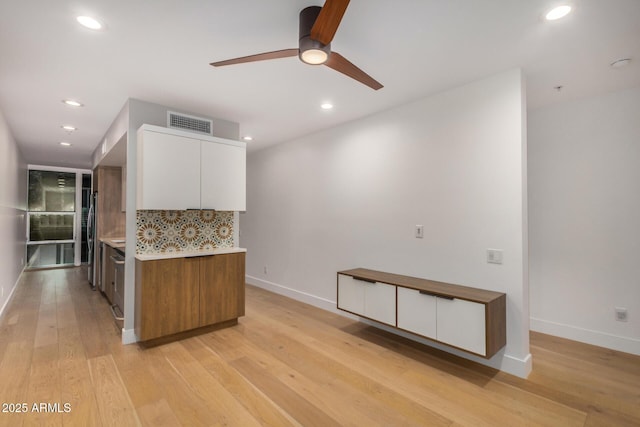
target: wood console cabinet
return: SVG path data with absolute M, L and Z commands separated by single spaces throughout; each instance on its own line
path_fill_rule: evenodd
M 245 253 L 226 254 L 153 260 L 143 261 L 136 259 L 136 299 L 135 330 L 138 340 L 145 341 L 227 321 L 234 320 L 244 315 L 245 288 Z
M 337 308 L 342 310 L 454 347 L 489 359 L 506 345 L 506 294 L 502 293 L 359 268 L 338 272 Z

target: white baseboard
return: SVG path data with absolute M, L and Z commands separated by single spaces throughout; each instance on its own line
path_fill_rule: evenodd
M 24 266 L 22 270 L 23 271 L 21 271 L 8 296 L 4 303 L 0 309 L 0 319 L 4 315 L 5 311 L 9 304 L 12 299 L 19 282 L 20 282 L 21 277 L 24 272 Z
M 336 306 L 336 301 L 333 301 L 300 291 L 278 284 L 264 280 L 248 275 L 246 275 L 245 279 L 247 283 L 272 292 L 278 294 L 300 301 L 331 312 L 338 313 Z
M 535 318 L 530 318 L 530 330 L 585 343 L 607 348 L 636 355 L 640 355 L 640 340 L 628 337 L 618 336 L 598 331 L 590 330 L 578 327 Z
M 133 329 L 126 329 L 122 328 L 122 344 L 127 345 L 125 344 L 130 344 L 135 343 L 138 341 L 137 337 L 135 334 L 135 330 Z
M 504 349 L 489 360 L 479 357 L 445 346 L 397 329 L 365 319 L 361 319 L 342 311 L 337 310 L 335 302 L 287 287 L 279 284 L 260 279 L 252 276 L 246 275 L 245 279 L 247 283 L 278 294 L 315 306 L 315 307 L 355 319 L 390 332 L 421 343 L 459 356 L 522 378 L 526 378 L 532 370 L 532 363 L 531 354 L 527 354 L 522 360 L 513 356 L 504 354 Z
M 521 359 L 504 353 L 504 349 L 501 350 L 490 359 L 487 359 L 464 352 L 456 349 L 398 329 L 366 319 L 361 319 L 362 322 L 379 328 L 389 332 L 420 343 L 432 347 L 478 363 L 523 378 L 527 378 L 532 369 L 532 357 L 530 353 Z

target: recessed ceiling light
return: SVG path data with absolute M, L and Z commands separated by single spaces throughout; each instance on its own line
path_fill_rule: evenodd
M 571 6 L 566 5 L 562 5 L 554 8 L 548 12 L 544 17 L 548 20 L 556 20 L 565 17 L 571 10 Z
M 74 107 L 82 107 L 83 105 L 83 104 L 75 100 L 70 99 L 66 99 L 61 101 L 66 105 Z
M 67 142 L 60 142 L 60 145 L 64 146 L 68 146 L 67 147 L 72 145 L 71 143 Z
M 65 130 L 66 130 L 70 132 L 77 130 L 78 129 L 73 126 L 67 125 L 62 125 L 64 126 L 60 126 Z
M 333 109 L 333 104 L 327 102 L 320 105 L 323 110 L 329 110 Z
M 619 59 L 609 64 L 613 68 L 621 68 L 627 66 L 631 62 L 631 58 L 622 58 L 624 59 Z
M 245 136 L 244 135 L 242 139 L 245 141 L 252 141 L 253 139 L 254 138 L 248 135 Z
M 102 29 L 103 26 L 101 22 L 92 17 L 86 16 L 79 16 L 76 18 L 79 23 L 85 27 L 94 30 L 98 30 Z

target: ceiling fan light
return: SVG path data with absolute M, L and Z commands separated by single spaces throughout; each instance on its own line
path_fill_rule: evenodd
M 328 60 L 328 54 L 324 51 L 320 49 L 309 49 L 300 53 L 300 57 L 302 61 L 308 64 L 314 65 L 318 65 L 322 64 Z

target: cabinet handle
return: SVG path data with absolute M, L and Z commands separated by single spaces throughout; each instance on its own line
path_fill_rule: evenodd
M 364 278 L 353 276 L 351 277 L 355 280 L 366 282 L 369 283 L 376 283 L 376 281 L 374 280 Z
M 432 296 L 448 300 L 454 300 L 455 298 L 451 296 L 449 296 L 438 294 L 423 290 L 419 290 L 419 292 L 420 294 Z

